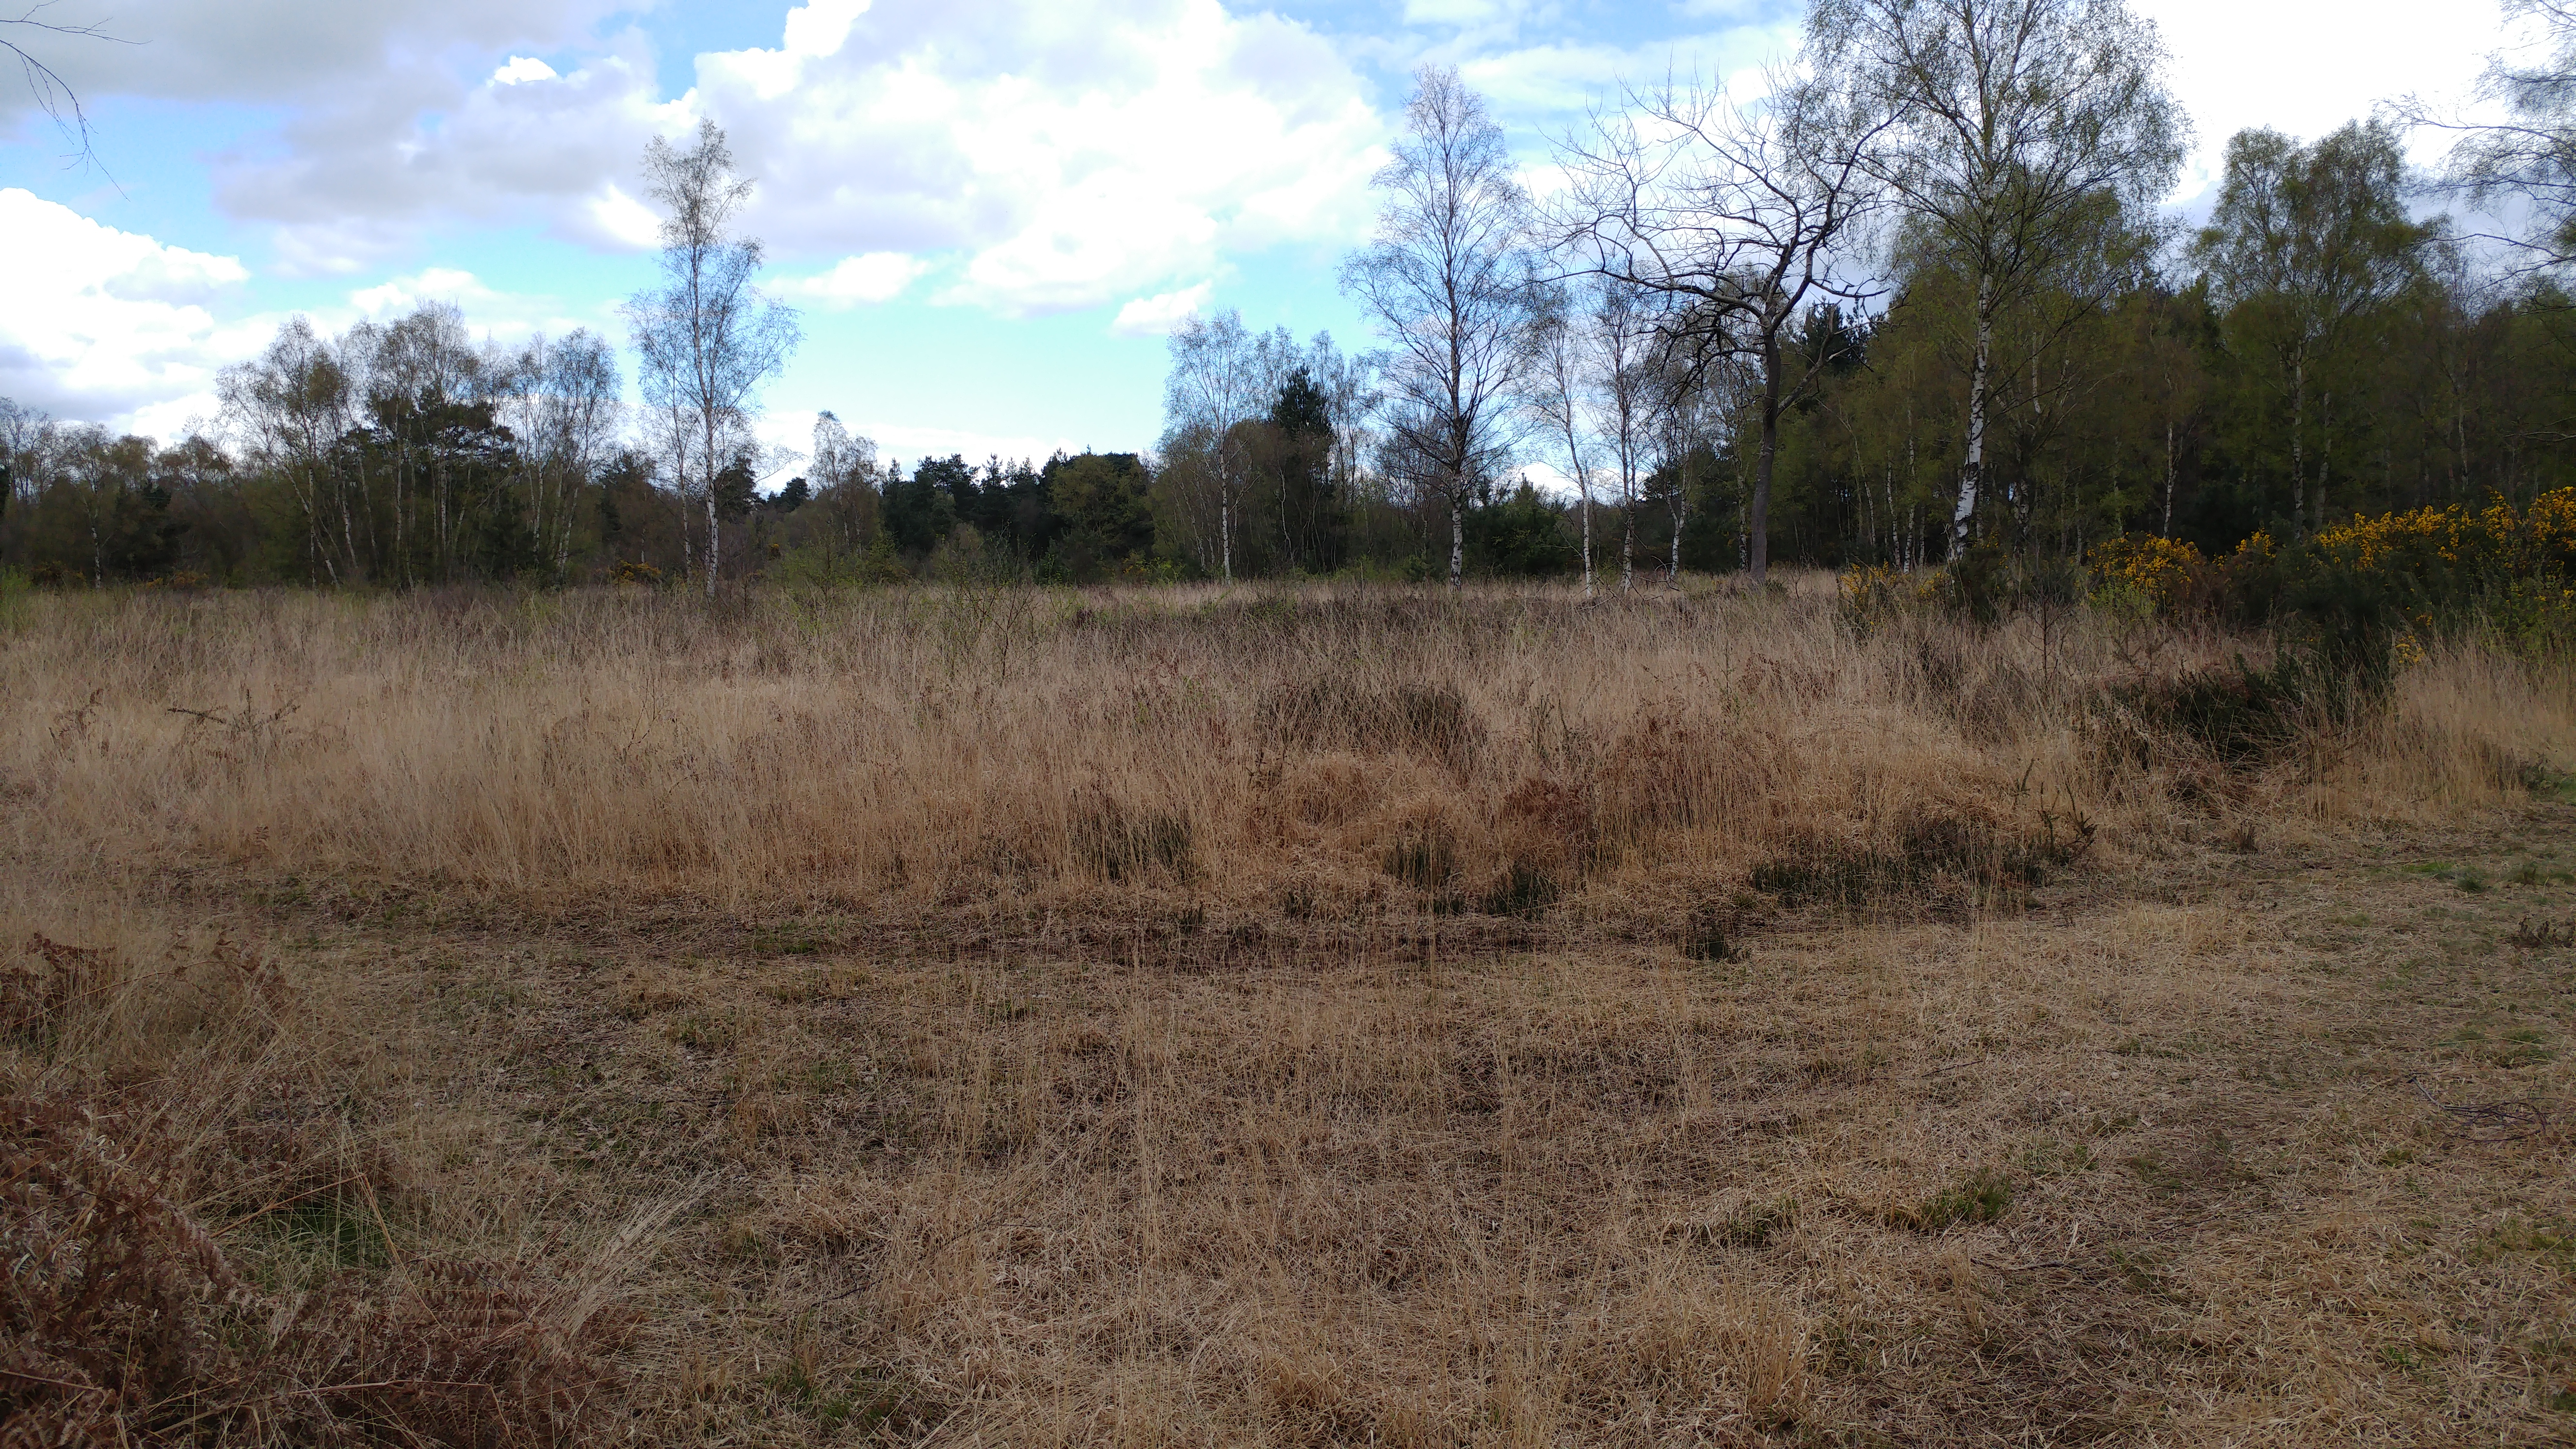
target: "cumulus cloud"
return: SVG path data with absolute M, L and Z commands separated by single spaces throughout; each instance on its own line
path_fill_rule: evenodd
M 1122 306 L 1110 328 L 1112 335 L 1127 337 L 1168 335 L 1184 320 L 1204 307 L 1212 295 L 1213 281 L 1203 281 L 1193 286 L 1152 296 L 1132 299 Z
M 601 331 L 609 319 L 570 315 L 557 298 L 496 290 L 469 271 L 442 267 L 431 267 L 348 292 L 346 308 L 326 308 L 314 314 L 317 323 L 335 327 L 359 320 L 387 322 L 409 314 L 425 303 L 449 303 L 459 308 L 473 332 L 499 342 L 517 342 L 539 332 L 559 336 L 583 325 Z
M 786 12 L 778 45 L 698 55 L 694 88 L 665 101 L 641 39 L 625 37 L 575 63 L 495 56 L 472 85 L 409 77 L 301 114 L 280 132 L 276 151 L 225 159 L 219 196 L 229 211 L 282 224 L 281 257 L 303 271 L 355 270 L 398 250 L 427 218 L 537 214 L 561 234 L 600 248 L 650 245 L 651 214 L 635 202 L 637 155 L 650 135 L 682 136 L 703 115 L 722 124 L 760 193 L 745 223 L 782 257 L 953 256 L 956 278 L 940 297 L 1017 314 L 1097 304 L 1212 270 L 1221 255 L 1292 241 L 1342 242 L 1362 230 L 1383 127 L 1358 76 L 1326 39 L 1271 14 L 1236 16 L 1215 0 L 814 0 Z
M 1011 314 L 1096 304 L 1193 271 L 1204 276 L 1222 253 L 1357 233 L 1381 127 L 1358 78 L 1328 43 L 1302 27 L 1266 14 L 1238 18 L 1214 0 L 1074 4 L 1041 0 L 889 0 L 869 7 L 808 5 L 791 14 L 781 47 L 700 56 L 694 106 L 726 124 L 764 184 L 755 220 L 774 243 L 796 250 L 962 251 L 965 259 L 945 300 L 977 302 Z
M 507 85 L 559 79 L 558 73 L 541 59 L 514 55 L 502 66 L 494 71 L 490 78 L 493 83 Z
M 928 263 L 900 252 L 876 252 L 844 258 L 823 274 L 787 280 L 777 289 L 788 295 L 806 298 L 836 309 L 891 300 L 930 269 Z
M 212 416 L 214 375 L 221 366 L 255 349 L 268 335 L 265 322 L 224 325 L 207 306 L 246 280 L 249 273 L 237 259 L 163 245 L 151 237 L 110 228 L 21 189 L 0 189 L 0 235 L 9 237 L 13 265 L 45 284 L 18 289 L 0 316 L 0 395 L 65 416 L 135 426 L 140 421 L 166 432 L 187 415 Z
M 646 137 L 683 131 L 693 122 L 688 107 L 655 100 L 652 59 L 631 35 L 566 74 L 512 62 L 470 87 L 454 88 L 433 71 L 392 74 L 365 95 L 301 111 L 277 135 L 280 153 L 218 157 L 217 201 L 235 215 L 277 222 L 279 262 L 291 272 L 355 272 L 408 249 L 423 223 L 448 217 L 491 222 L 543 217 L 558 234 L 604 249 L 651 246 L 658 219 L 629 192 Z
M 83 96 L 133 95 L 176 100 L 235 100 L 268 103 L 372 86 L 391 73 L 423 70 L 457 49 L 487 52 L 516 45 L 540 48 L 578 40 L 607 15 L 636 8 L 632 0 L 233 0 L 219 5 L 197 0 L 52 0 L 40 18 L 66 30 L 95 25 L 98 37 L 54 33 L 25 36 L 23 41 Z M 0 121 L 22 112 L 33 101 L 15 86 L 0 90 Z

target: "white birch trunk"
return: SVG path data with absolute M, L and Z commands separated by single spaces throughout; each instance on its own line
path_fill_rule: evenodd
M 1992 332 L 1991 310 L 1994 290 L 1991 278 L 1981 276 L 1978 289 L 1978 312 L 1967 421 L 1966 451 L 1952 527 L 1951 558 L 1956 559 L 1966 552 L 1979 493 L 1984 458 Z

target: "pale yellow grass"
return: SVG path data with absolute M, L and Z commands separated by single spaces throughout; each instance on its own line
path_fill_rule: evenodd
M 2390 710 L 2313 722 L 2276 760 L 2239 770 L 2168 734 L 2140 751 L 2110 688 L 2264 653 L 2262 640 L 2074 630 L 1973 632 L 1925 619 L 1854 633 L 1810 578 L 1785 598 L 1660 595 L 1587 607 L 1559 592 L 909 593 L 700 606 L 651 597 L 37 599 L 0 652 L 12 837 L 0 930 L 108 951 L 119 983 L 0 1046 L 10 1095 L 93 1102 L 118 1133 L 176 1132 L 212 1184 L 245 1123 L 292 1125 L 385 1229 L 379 1258 L 282 1221 L 257 1188 L 190 1199 L 261 1273 L 399 1280 L 428 1260 L 521 1260 L 638 1320 L 609 1356 L 626 1377 L 582 1433 L 686 1442 L 1015 1444 L 2545 1443 L 2576 1427 L 2576 1213 L 2562 1125 L 2490 1142 L 2423 1100 L 2565 1099 L 2570 954 L 2513 928 L 2568 918 L 2568 808 L 2531 797 L 2576 740 L 2563 680 L 2470 648 L 2403 675 Z M 1847 903 L 1753 889 L 1755 865 L 1901 856 L 1926 820 L 2069 843 L 2079 817 L 2093 842 L 2017 873 L 1952 862 Z M 154 972 L 249 950 L 282 984 L 175 995 Z M 1434 838 L 1455 855 L 1446 884 L 1405 874 Z M 2480 866 L 2484 892 L 2406 866 Z M 1557 895 L 1498 895 L 1519 870 Z
M 1382 899 L 1384 854 L 1412 832 L 1452 836 L 1464 885 L 1478 885 L 1568 822 L 1516 819 L 1511 792 L 1533 780 L 1570 788 L 1586 859 L 1554 868 L 1604 889 L 1710 889 L 1774 846 L 1783 823 L 1865 835 L 1908 811 L 1982 811 L 2015 826 L 2052 807 L 2108 826 L 2123 851 L 2194 831 L 2165 788 L 2202 765 L 2172 739 L 2142 773 L 2102 768 L 2100 685 L 2265 654 L 2261 641 L 2196 636 L 2133 665 L 2115 633 L 2019 625 L 1984 635 L 1922 619 L 1855 636 L 1813 585 L 1781 600 L 1657 593 L 1587 607 L 1554 590 L 1471 595 L 1355 590 L 887 593 L 810 601 L 765 595 L 712 618 L 691 601 L 629 593 L 410 599 L 303 595 L 33 600 L 0 659 L 0 689 L 13 704 L 4 750 L 24 843 L 118 859 L 224 860 L 269 871 L 424 877 L 515 891 L 676 893 L 734 905 L 756 900 L 937 903 L 993 891 L 1093 896 L 1103 877 L 1224 902 L 1302 886 L 1337 905 Z M 2520 766 L 2563 758 L 2572 723 L 2567 694 L 2486 653 L 2448 651 L 2406 677 L 2392 717 L 2321 734 L 2292 785 L 2295 812 L 2327 823 L 2489 806 L 2514 791 Z M 1121 857 L 1168 819 L 1186 844 Z

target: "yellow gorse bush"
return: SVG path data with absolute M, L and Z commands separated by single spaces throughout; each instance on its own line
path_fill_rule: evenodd
M 2576 488 L 2564 488 L 2540 495 L 2522 510 L 2499 496 L 2479 510 L 2460 505 L 2422 508 L 2370 517 L 2355 514 L 2349 521 L 2322 528 L 2312 542 L 2328 561 L 2365 574 L 2404 572 L 2423 578 L 2466 573 L 2516 580 L 2565 571 L 2576 558 Z
M 2207 560 L 2191 543 L 2149 535 L 2111 539 L 2091 549 L 2089 561 L 2097 580 L 2097 590 L 2107 592 L 2127 591 L 2162 612 L 2169 612 L 2180 604 Z

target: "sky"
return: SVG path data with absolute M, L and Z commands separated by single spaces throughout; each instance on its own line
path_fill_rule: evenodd
M 768 289 L 801 309 L 805 341 L 762 397 L 767 437 L 793 448 L 825 408 L 898 459 L 1146 449 L 1158 433 L 1167 330 L 1194 310 L 1238 308 L 1251 326 L 1369 346 L 1367 325 L 1335 285 L 1338 262 L 1369 228 L 1369 176 L 1384 159 L 1417 66 L 1449 63 L 1490 100 L 1518 155 L 1543 168 L 1551 142 L 1629 85 L 1696 73 L 1747 90 L 1795 48 L 1804 0 L 1110 0 L 54 0 L 31 14 L 91 36 L 0 26 L 76 90 L 93 124 L 87 162 L 0 66 L 0 395 L 54 414 L 168 438 L 217 427 L 216 373 L 259 350 L 291 314 L 332 332 L 436 298 L 460 304 L 471 329 L 505 345 L 584 326 L 624 344 L 617 304 L 652 279 L 655 217 L 639 198 L 643 146 L 715 119 L 758 189 L 742 224 L 766 244 Z M 2257 124 L 2312 138 L 2397 97 L 2461 98 L 2504 36 L 2493 0 L 2130 0 L 2158 24 L 2198 140 L 2169 204 L 2187 217 L 2210 206 L 2225 138 Z

